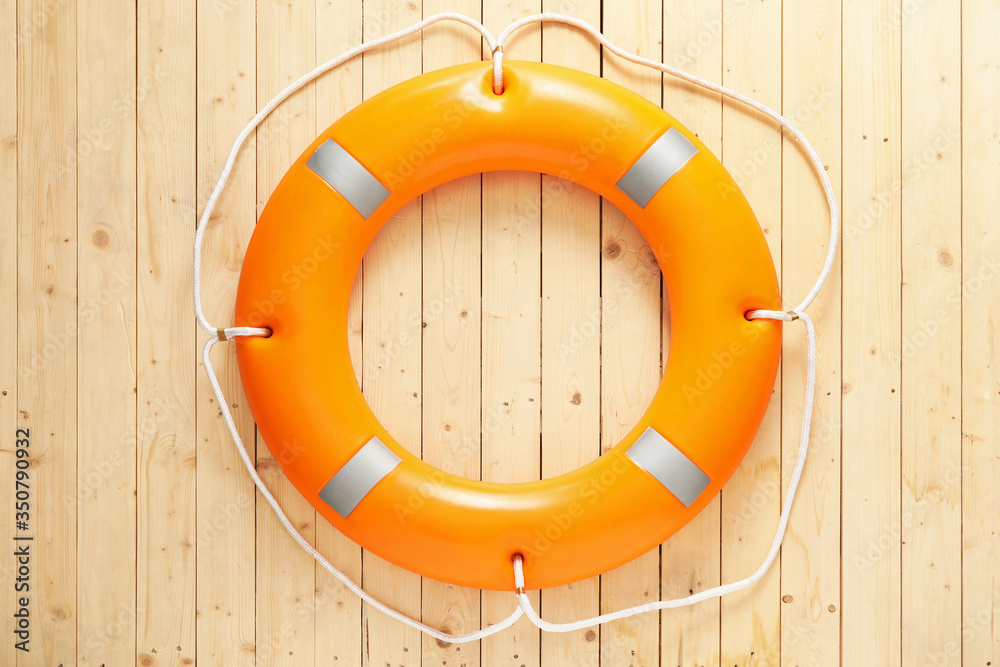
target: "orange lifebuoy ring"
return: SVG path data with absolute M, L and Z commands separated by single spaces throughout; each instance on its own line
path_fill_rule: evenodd
M 488 62 L 446 68 L 406 81 L 361 104 L 324 132 L 289 169 L 265 207 L 245 255 L 236 304 L 237 325 L 271 328 L 272 336 L 236 339 L 239 367 L 251 411 L 272 454 L 290 480 L 326 519 L 363 547 L 409 570 L 443 581 L 482 589 L 510 590 L 512 556 L 522 554 L 528 588 L 556 586 L 598 574 L 637 557 L 677 531 L 715 496 L 740 462 L 760 424 L 774 383 L 781 345 L 781 322 L 745 319 L 747 310 L 780 308 L 779 285 L 767 245 L 750 206 L 722 165 L 690 131 L 648 100 L 600 78 L 552 65 L 505 61 L 503 94 L 494 95 Z M 408 452 L 389 435 L 370 410 L 355 379 L 346 334 L 351 284 L 369 243 L 389 217 L 410 200 L 446 181 L 488 170 L 524 170 L 553 174 L 580 183 L 610 200 L 636 223 L 662 267 L 671 307 L 671 347 L 661 384 L 644 416 L 613 450 L 571 473 L 536 482 L 501 484 L 464 479 L 433 468 Z M 306 276 L 289 281 L 295 266 Z

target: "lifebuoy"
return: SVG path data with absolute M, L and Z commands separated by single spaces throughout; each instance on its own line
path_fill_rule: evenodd
M 236 339 L 240 372 L 250 409 L 272 454 L 292 483 L 326 519 L 363 547 L 402 567 L 439 580 L 482 589 L 510 590 L 512 556 L 522 554 L 527 588 L 551 587 L 596 575 L 635 558 L 675 533 L 712 499 L 738 466 L 759 426 L 772 391 L 780 354 L 781 322 L 745 319 L 747 310 L 780 308 L 779 286 L 769 251 L 752 209 L 726 170 L 695 136 L 657 106 L 619 86 L 588 74 L 544 64 L 504 61 L 504 93 L 493 93 L 493 71 L 487 62 L 447 68 L 406 81 L 362 103 L 319 136 L 288 171 L 268 201 L 248 246 L 235 303 L 237 325 L 271 328 L 271 336 Z M 355 379 L 347 343 L 347 313 L 352 282 L 369 243 L 388 218 L 410 200 L 446 181 L 488 170 L 524 170 L 553 174 L 580 183 L 611 201 L 636 223 L 662 267 L 671 313 L 670 350 L 662 382 L 646 413 L 618 445 L 595 461 L 567 474 L 537 482 L 500 484 L 462 478 L 434 469 L 397 443 L 372 414 Z

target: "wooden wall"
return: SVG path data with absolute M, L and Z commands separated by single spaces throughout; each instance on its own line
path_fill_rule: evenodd
M 860 665 L 1000 665 L 1000 346 L 1000 139 L 1000 5 L 994 0 L 615 0 L 138 0 L 0 0 L 0 554 L 0 665 L 257 665 L 409 667 Z M 192 316 L 191 253 L 195 224 L 236 133 L 263 104 L 301 73 L 349 48 L 444 10 L 461 11 L 497 32 L 517 17 L 542 11 L 569 13 L 600 27 L 618 45 L 749 93 L 798 123 L 824 159 L 843 211 L 843 248 L 828 286 L 811 309 L 819 329 L 819 373 L 811 452 L 780 560 L 757 586 L 729 597 L 565 635 L 543 635 L 526 621 L 481 643 L 459 646 L 431 640 L 367 608 L 293 545 L 242 469 L 200 365 L 201 334 Z M 470 477 L 504 482 L 552 476 L 594 459 L 633 425 L 652 397 L 670 346 L 659 271 L 638 231 L 616 208 L 579 187 L 536 173 L 488 173 L 444 185 L 401 209 L 369 249 L 355 286 L 349 335 L 364 393 L 389 430 L 423 459 Z M 563 621 L 713 587 L 754 571 L 770 544 L 797 449 L 805 370 L 803 331 L 788 325 L 779 379 L 757 441 L 731 482 L 695 521 L 659 548 L 604 576 L 532 595 L 547 620 Z M 521 30 L 507 45 L 505 56 L 563 64 L 617 81 L 671 111 L 718 154 L 746 192 L 764 228 L 790 307 L 808 290 L 823 262 L 827 232 L 822 196 L 799 148 L 752 112 L 685 84 L 622 62 L 567 26 Z M 229 324 L 243 253 L 261 209 L 284 171 L 316 134 L 357 103 L 408 77 L 485 55 L 476 33 L 449 23 L 356 59 L 297 94 L 271 116 L 244 150 L 205 239 L 205 311 L 215 323 Z M 435 626 L 463 633 L 507 616 L 514 596 L 448 586 L 401 570 L 358 548 L 326 523 L 280 474 L 244 403 L 232 346 L 221 345 L 213 361 L 261 474 L 306 538 L 377 597 Z M 12 554 L 17 536 L 31 536 L 30 653 L 15 649 L 18 572 Z M 30 430 L 30 519 L 25 531 L 15 522 L 17 428 Z

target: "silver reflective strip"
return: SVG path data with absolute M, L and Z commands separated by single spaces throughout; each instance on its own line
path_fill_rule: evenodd
M 320 145 L 307 161 L 306 165 L 344 197 L 363 217 L 369 218 L 391 193 L 372 174 L 341 146 L 331 139 Z
M 376 437 L 372 437 L 353 457 L 336 472 L 319 493 L 319 497 L 344 518 L 348 517 L 362 499 L 387 475 L 401 462 L 400 458 L 390 450 Z
M 655 430 L 650 427 L 642 434 L 626 453 L 628 457 L 641 468 L 653 476 L 687 507 L 691 505 L 701 494 L 712 480 L 684 454 Z
M 668 180 L 682 168 L 699 150 L 682 134 L 674 128 L 670 128 L 653 143 L 647 150 L 617 182 L 617 187 L 640 207 L 645 207 L 652 198 Z

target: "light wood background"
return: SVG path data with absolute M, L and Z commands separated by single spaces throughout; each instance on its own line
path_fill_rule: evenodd
M 1000 4 L 993 0 L 487 0 L 0 0 L 0 528 L 0 665 L 367 665 L 371 667 L 794 665 L 1000 665 L 1000 287 Z M 752 94 L 799 123 L 825 160 L 844 212 L 844 245 L 831 281 L 811 310 L 819 326 L 819 387 L 811 453 L 779 563 L 756 587 L 730 597 L 567 635 L 542 635 L 526 622 L 478 644 L 452 646 L 422 637 L 362 605 L 293 546 L 242 470 L 198 361 L 203 340 L 191 313 L 191 249 L 196 219 L 237 131 L 279 89 L 320 61 L 441 10 L 460 10 L 498 31 L 515 17 L 544 10 L 571 13 L 599 26 L 618 44 Z M 593 459 L 635 421 L 649 401 L 669 348 L 658 270 L 631 223 L 590 193 L 538 174 L 491 173 L 447 184 L 402 209 L 370 248 L 357 282 L 350 333 L 365 393 L 391 432 L 436 465 L 488 480 L 522 480 L 557 474 Z M 788 325 L 781 373 L 759 438 L 730 484 L 691 525 L 658 549 L 603 577 L 533 595 L 546 619 L 569 620 L 740 579 L 757 567 L 770 543 L 797 445 L 804 384 L 804 332 Z M 671 111 L 718 153 L 745 190 L 766 232 L 789 307 L 808 290 L 823 260 L 827 231 L 820 192 L 797 147 L 740 107 L 606 56 L 573 30 L 549 25 L 520 31 L 507 47 L 507 56 L 569 65 L 620 82 Z M 206 308 L 212 322 L 230 324 L 242 254 L 260 210 L 285 169 L 319 131 L 366 97 L 419 72 L 481 58 L 481 43 L 467 28 L 439 27 L 341 67 L 279 108 L 244 152 L 205 242 Z M 214 357 L 238 422 L 266 480 L 307 538 L 376 596 L 436 626 L 460 633 L 501 619 L 515 603 L 511 595 L 450 587 L 400 570 L 364 552 L 326 524 L 279 474 L 244 404 L 230 345 Z M 31 432 L 31 652 L 14 650 L 14 429 Z

